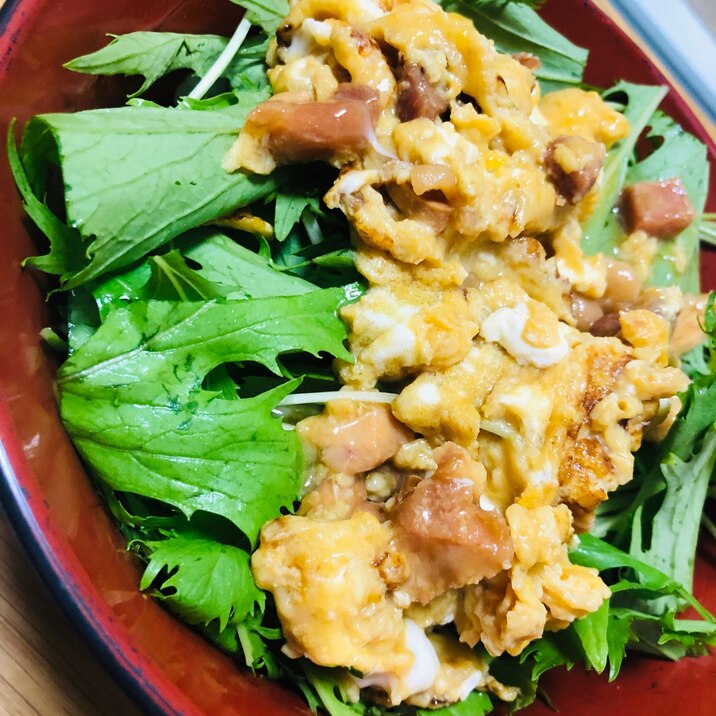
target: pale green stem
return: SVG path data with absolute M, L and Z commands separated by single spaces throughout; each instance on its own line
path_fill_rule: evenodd
M 202 99 L 220 77 L 225 70 L 234 58 L 244 41 L 248 33 L 251 25 L 245 17 L 239 24 L 237 28 L 226 47 L 205 75 L 192 91 L 187 96 L 192 99 Z

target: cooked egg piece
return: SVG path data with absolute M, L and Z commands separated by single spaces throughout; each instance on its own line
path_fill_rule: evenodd
M 396 705 L 414 695 L 430 688 L 433 684 L 439 672 L 440 664 L 436 651 L 424 630 L 419 627 L 411 619 L 405 619 L 404 645 L 413 657 L 412 665 L 407 673 L 384 672 L 378 671 L 370 672 L 354 679 L 360 688 L 374 687 L 385 691 L 392 705 Z
M 529 364 L 540 368 L 544 368 L 558 363 L 566 357 L 569 352 L 570 347 L 565 335 L 565 328 L 560 327 L 556 342 L 549 346 L 539 346 L 525 340 L 525 334 L 528 329 L 530 317 L 530 312 L 526 303 L 520 302 L 516 306 L 500 308 L 483 321 L 480 330 L 480 334 L 485 340 L 499 344 L 521 364 Z

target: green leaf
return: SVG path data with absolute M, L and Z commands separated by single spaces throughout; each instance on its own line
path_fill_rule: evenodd
M 498 0 L 442 0 L 438 3 L 447 11 L 459 13 L 473 20 L 477 30 L 494 41 L 498 51 L 505 53 L 530 52 L 540 59 L 541 67 L 536 73 L 544 93 L 567 87 L 581 84 L 588 52 L 572 43 L 542 20 L 533 8 L 539 3 Z
M 315 211 L 319 211 L 319 201 L 315 197 L 303 195 L 298 193 L 291 193 L 279 192 L 276 198 L 275 211 L 274 230 L 275 238 L 279 241 L 284 241 L 288 236 L 295 224 L 298 223 L 305 209 L 310 208 Z
M 685 395 L 681 396 L 683 406 L 665 441 L 659 446 L 656 463 L 651 470 L 660 470 L 662 462 L 671 454 L 683 461 L 689 460 L 696 452 L 707 431 L 712 427 L 716 418 L 716 377 L 712 371 L 709 375 L 698 378 L 691 383 Z
M 267 675 L 271 679 L 277 679 L 283 672 L 281 664 L 273 654 L 266 641 L 277 641 L 282 639 L 281 630 L 277 628 L 273 629 L 263 626 L 261 622 L 265 615 L 258 611 L 237 625 L 236 632 L 246 665 L 254 671 L 265 670 Z
M 397 709 L 388 709 L 377 704 L 363 702 L 349 703 L 345 690 L 346 671 L 318 666 L 302 658 L 298 663 L 305 677 L 305 681 L 298 675 L 298 684 L 311 708 L 317 714 L 320 709 L 333 716 L 355 716 L 359 714 L 366 716 L 378 716 L 382 714 L 413 714 L 419 716 L 482 716 L 492 712 L 494 707 L 488 693 L 473 691 L 462 701 L 442 708 L 430 709 L 398 707 Z
M 675 642 L 684 647 L 686 653 L 693 653 L 708 654 L 707 646 L 716 646 L 716 622 L 703 621 L 688 619 L 676 619 L 671 612 L 665 620 L 666 624 L 659 639 L 659 645 Z
M 680 178 L 696 211 L 701 212 L 705 203 L 708 185 L 709 169 L 705 145 L 682 129 L 676 122 L 656 108 L 665 94 L 665 88 L 649 87 L 622 82 L 606 92 L 604 97 L 618 100 L 621 95 L 626 96 L 625 116 L 629 119 L 631 129 L 628 137 L 615 145 L 609 152 L 605 162 L 600 199 L 584 227 L 582 243 L 586 252 L 592 254 L 601 252 L 611 256 L 626 236 L 615 208 L 623 188 L 642 181 L 657 181 L 676 177 Z M 679 286 L 684 292 L 699 293 L 698 255 L 699 241 L 699 222 L 695 222 L 677 237 L 659 241 L 659 248 L 651 269 L 649 283 L 658 286 Z M 654 150 L 644 159 L 636 160 L 634 154 L 639 139 L 646 129 L 645 137 L 653 144 Z
M 699 214 L 703 209 L 708 191 L 710 166 L 705 145 L 693 136 L 685 131 L 672 119 L 658 110 L 649 122 L 648 138 L 658 146 L 650 155 L 630 168 L 624 185 L 628 186 L 643 181 L 657 181 L 677 177 L 681 179 L 692 205 Z M 699 293 L 699 222 L 694 222 L 677 237 L 659 241 L 659 249 L 651 269 L 650 284 L 658 286 L 679 286 L 685 293 Z M 686 271 L 678 271 L 680 261 L 686 262 Z
M 287 0 L 230 0 L 246 10 L 246 15 L 251 24 L 260 26 L 270 36 L 274 34 L 281 23 L 289 12 L 289 5 Z
M 580 655 L 579 648 L 570 631 L 566 631 L 544 635 L 542 638 L 536 640 L 528 645 L 519 657 L 520 662 L 531 667 L 531 673 L 530 677 L 536 686 L 541 676 L 549 670 L 561 666 L 571 669 L 579 659 Z
M 256 605 L 262 609 L 265 602 L 265 594 L 256 587 L 250 567 L 250 555 L 244 550 L 190 533 L 180 534 L 165 539 L 142 543 L 149 551 L 149 560 L 140 584 L 140 589 L 145 590 L 153 585 L 162 591 L 154 594 L 161 598 L 184 619 L 192 624 L 206 624 L 217 619 L 221 630 L 225 629 L 229 622 L 240 622 L 252 614 Z M 162 571 L 169 573 L 167 578 L 161 579 Z
M 713 324 L 715 293 L 707 302 L 704 327 L 709 331 L 706 336 L 706 349 L 711 355 L 705 358 L 703 347 L 693 375 L 693 380 L 685 393 L 681 395 L 682 408 L 665 440 L 655 445 L 646 445 L 638 452 L 634 479 L 615 493 L 597 517 L 595 528 L 598 533 L 620 548 L 629 549 L 630 540 L 634 543 L 636 556 L 641 555 L 641 545 L 651 539 L 655 550 L 649 562 L 661 567 L 673 561 L 680 562 L 682 571 L 694 560 L 693 547 L 705 496 L 704 489 L 714 468 L 709 466 L 711 460 L 709 443 L 716 419 L 716 376 L 714 372 L 716 351 L 713 345 L 716 328 Z M 677 514 L 686 520 L 683 525 L 670 525 Z M 680 486 L 682 481 L 695 489 L 691 495 Z M 652 524 L 656 521 L 659 525 L 655 544 Z M 675 537 L 675 542 L 670 545 L 666 539 L 667 534 Z M 665 530 L 663 541 L 658 536 Z M 679 549 L 678 557 L 673 551 Z
M 597 569 L 601 572 L 607 570 L 626 568 L 633 570 L 637 580 L 636 582 L 620 581 L 611 591 L 617 591 L 646 589 L 660 596 L 669 597 L 677 597 L 694 608 L 706 621 L 713 621 L 714 617 L 697 601 L 685 587 L 669 575 L 642 560 L 638 557 L 627 553 L 590 534 L 584 534 L 579 537 L 577 546 L 570 551 L 570 559 L 573 563 Z
M 626 567 L 633 569 L 639 576 L 641 585 L 656 592 L 665 590 L 670 593 L 683 591 L 682 587 L 668 576 L 633 556 L 589 534 L 581 534 L 578 539 L 577 544 L 569 553 L 570 561 L 578 565 L 595 568 L 601 571 Z
M 635 614 L 624 613 L 628 610 L 613 609 L 609 611 L 608 618 L 607 635 L 609 674 L 609 681 L 614 681 L 619 674 L 626 652 L 627 645 L 631 642 L 637 641 L 638 637 L 634 633 L 631 627 Z
M 231 212 L 275 191 L 277 178 L 256 177 L 238 173 L 230 174 L 221 169 L 221 161 L 233 143 L 249 110 L 267 95 L 259 93 L 245 92 L 236 106 L 211 112 L 180 109 L 126 108 L 38 116 L 29 123 L 25 130 L 21 155 L 25 164 L 45 160 L 29 152 L 37 135 L 51 134 L 62 169 L 68 223 L 87 241 L 85 265 L 80 271 L 74 268 L 63 274 L 64 288 L 72 288 L 112 270 L 128 265 L 187 230 Z
M 295 434 L 285 430 L 270 413 L 277 403 L 297 386 L 297 381 L 247 400 L 225 400 L 201 388 L 204 377 L 220 364 L 251 360 L 279 373 L 278 354 L 302 350 L 317 355 L 321 350 L 351 361 L 351 356 L 344 347 L 345 327 L 335 313 L 346 296 L 341 289 L 329 289 L 295 297 L 200 303 L 136 302 L 110 313 L 103 326 L 65 362 L 58 375 L 63 422 L 79 451 L 102 480 L 114 489 L 156 499 L 176 507 L 188 517 L 199 509 L 228 518 L 254 542 L 262 525 L 295 500 L 301 483 L 299 446 Z
M 274 269 L 267 259 L 241 246 L 222 233 L 214 230 L 200 229 L 189 233 L 175 242 L 177 248 L 165 254 L 150 257 L 138 266 L 94 284 L 92 290 L 104 317 L 112 307 L 122 306 L 133 300 L 192 300 L 222 298 L 233 300 L 299 295 L 313 291 L 316 287 L 309 282 Z
M 711 352 L 711 361 L 713 366 L 716 367 L 716 292 L 712 291 L 709 295 L 705 311 L 703 330 L 706 332 Z
M 184 257 L 178 249 L 174 249 L 166 254 L 150 257 L 149 262 L 151 269 L 151 275 L 145 287 L 149 298 L 190 301 L 227 297 L 233 299 L 247 297 L 243 295 L 228 295 L 215 284 L 201 276 L 199 272 L 189 268 Z
M 702 343 L 680 357 L 681 369 L 688 375 L 691 380 L 695 380 L 703 376 L 708 376 L 710 372 L 707 360 L 705 347 Z
M 200 99 L 186 96 L 181 98 L 176 107 L 198 111 L 216 111 L 230 108 L 234 106 L 238 103 L 238 93 L 233 91 L 229 91 Z M 133 99 L 128 101 L 129 106 L 151 106 L 144 100 Z M 161 104 L 154 107 L 161 108 Z
M 148 89 L 161 77 L 173 71 L 181 69 L 191 69 L 195 75 L 201 76 L 206 72 L 225 48 L 228 42 L 227 38 L 215 35 L 182 34 L 167 32 L 134 32 L 117 36 L 105 47 L 95 52 L 74 59 L 64 65 L 67 69 L 77 72 L 96 75 L 122 75 L 129 76 L 140 75 L 144 77 L 144 81 L 140 87 L 129 96 L 134 97 L 143 93 Z
M 587 628 L 578 620 L 572 627 L 585 648 L 585 633 L 592 646 L 591 650 L 584 649 L 587 662 L 599 670 L 603 669 L 608 659 L 610 680 L 614 680 L 619 673 L 627 645 L 634 644 L 636 648 L 658 656 L 676 659 L 690 653 L 703 653 L 706 645 L 712 640 L 716 624 L 716 619 L 694 599 L 688 590 L 669 575 L 633 555 L 629 554 L 591 535 L 580 535 L 578 546 L 570 552 L 570 559 L 575 563 L 599 569 L 606 580 L 611 583 L 612 598 L 598 612 L 587 617 Z M 676 603 L 691 605 L 703 617 L 703 621 L 674 620 Z M 623 575 L 616 583 L 612 578 L 615 573 Z
M 152 276 L 152 266 L 151 259 L 147 259 L 128 270 L 114 273 L 107 277 L 88 284 L 86 288 L 90 290 L 96 301 L 102 318 L 106 318 L 112 309 L 127 305 L 130 301 L 155 299 L 164 300 L 177 300 L 177 295 L 153 295 L 146 287 Z
M 506 655 L 502 655 L 490 662 L 489 667 L 490 674 L 500 682 L 506 685 L 517 687 L 519 691 L 518 697 L 509 707 L 510 713 L 526 707 L 535 701 L 537 694 L 537 680 L 533 677 L 534 659 L 520 661 L 520 659 Z M 550 644 L 544 637 L 533 644 L 541 643 Z M 564 661 L 559 661 L 555 665 L 562 665 Z M 547 666 L 542 670 L 545 671 L 551 667 Z M 528 649 L 533 645 L 528 645 Z
M 87 342 L 96 331 L 100 324 L 100 318 L 97 306 L 90 292 L 83 287 L 69 292 L 67 311 L 67 328 L 69 353 L 71 354 Z
M 584 655 L 586 665 L 600 673 L 606 668 L 609 650 L 608 635 L 609 611 L 610 602 L 608 598 L 602 604 L 599 609 L 573 622 L 573 629 L 579 639 Z
M 253 89 L 272 92 L 266 72 L 268 68 L 266 61 L 266 56 L 269 48 L 270 40 L 265 34 L 259 33 L 246 39 L 227 69 L 225 73 L 229 80 L 232 87 L 238 90 Z
M 276 516 L 282 508 L 290 508 L 300 489 L 301 453 L 295 435 L 286 431 L 271 414 L 273 407 L 298 384 L 290 383 L 252 399 L 226 400 L 209 395 L 200 395 L 185 403 L 164 406 L 142 403 L 111 394 L 96 398 L 88 391 L 65 389 L 62 394 L 61 410 L 63 421 L 78 450 L 97 475 L 113 489 L 132 493 L 162 501 L 179 509 L 189 518 L 198 509 L 227 517 L 254 542 L 262 525 Z
M 690 460 L 685 461 L 672 454 L 662 463 L 661 468 L 666 484 L 666 489 L 661 504 L 650 525 L 651 543 L 647 550 L 643 546 L 642 507 L 638 508 L 633 523 L 631 553 L 674 579 L 688 592 L 692 591 L 694 562 L 701 517 L 709 483 L 716 467 L 716 410 L 710 414 L 715 423 L 708 432 L 699 451 Z M 677 606 L 672 599 L 671 606 Z
M 158 79 L 171 72 L 183 69 L 191 69 L 194 76 L 200 77 L 207 73 L 228 45 L 228 38 L 216 35 L 201 35 L 164 32 L 135 32 L 115 37 L 109 45 L 93 53 L 76 58 L 65 65 L 67 69 L 88 74 L 105 75 L 144 76 L 144 83 L 129 97 L 134 98 L 148 90 Z M 269 89 L 266 73 L 267 66 L 265 61 L 269 40 L 263 32 L 245 40 L 235 55 L 218 76 L 229 80 L 231 87 L 235 89 Z M 182 104 L 193 109 L 219 108 L 222 104 L 213 97 L 207 100 L 183 99 Z M 233 97 L 229 104 L 237 104 L 237 94 L 222 95 L 224 104 L 228 96 Z
M 361 702 L 356 704 L 348 703 L 343 693 L 341 682 L 336 670 L 318 666 L 304 659 L 299 664 L 304 673 L 312 692 L 308 693 L 303 689 L 309 703 L 313 702 L 315 706 L 320 706 L 331 716 L 353 716 L 366 713 L 366 706 Z
M 633 649 L 656 656 L 676 661 L 688 655 L 704 655 L 708 653 L 707 646 L 712 645 L 715 639 L 716 625 L 711 621 L 679 620 L 675 618 L 675 612 L 671 611 L 661 615 L 655 615 L 644 612 L 637 608 L 622 608 L 616 607 L 611 615 L 615 618 L 610 621 L 610 630 L 613 622 L 620 624 L 616 628 L 615 656 L 616 660 L 610 667 L 610 680 L 614 679 L 618 673 L 624 654 L 624 644 L 631 643 Z M 619 646 L 619 642 L 623 642 L 620 655 L 616 650 Z
M 492 712 L 494 707 L 487 693 L 478 691 L 473 691 L 462 701 L 449 706 L 436 709 L 417 709 L 416 713 L 420 716 L 484 716 Z
M 210 235 L 207 239 L 180 249 L 184 257 L 202 266 L 195 271 L 204 279 L 225 288 L 227 298 L 259 298 L 275 296 L 289 296 L 305 294 L 316 288 L 308 281 L 275 269 L 266 258 L 246 249 L 219 232 Z
M 630 132 L 626 138 L 617 143 L 609 150 L 604 165 L 599 196 L 599 200 L 583 228 L 582 246 L 588 254 L 604 253 L 610 256 L 624 236 L 618 217 L 614 214 L 614 209 L 623 188 L 638 140 L 666 93 L 666 87 L 638 85 L 622 81 L 602 94 L 606 100 L 613 98 L 622 105 L 622 97 L 626 98 L 621 109 L 629 122 Z
M 338 250 L 329 252 L 318 256 L 311 260 L 313 264 L 330 268 L 343 269 L 348 269 L 354 267 L 355 255 L 351 249 L 340 249 Z
M 353 360 L 341 342 L 346 338 L 345 326 L 336 315 L 336 310 L 345 301 L 344 289 L 324 289 L 297 297 L 282 297 L 237 301 L 209 301 L 201 303 L 179 303 L 159 301 L 137 302 L 113 312 L 88 344 L 61 367 L 58 383 L 65 388 L 73 385 L 130 387 L 141 381 L 142 395 L 147 398 L 152 378 L 157 376 L 164 391 L 170 385 L 185 394 L 194 389 L 196 380 L 221 363 L 249 360 L 258 362 L 280 375 L 276 357 L 283 353 L 302 350 L 315 355 L 324 350 L 342 359 Z
M 77 231 L 69 227 L 52 212 L 43 200 L 39 199 L 33 191 L 27 171 L 19 155 L 14 136 L 15 123 L 13 119 L 9 126 L 6 146 L 10 168 L 15 182 L 22 198 L 24 209 L 32 220 L 50 241 L 50 251 L 47 255 L 25 259 L 25 263 L 50 274 L 60 275 L 79 269 L 82 265 L 84 250 L 81 239 Z
M 64 356 L 68 351 L 68 345 L 66 340 L 51 327 L 47 326 L 39 330 L 39 334 L 45 345 L 54 352 Z

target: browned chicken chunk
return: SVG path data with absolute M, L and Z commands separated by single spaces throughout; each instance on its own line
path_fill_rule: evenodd
M 548 145 L 545 160 L 545 168 L 560 195 L 570 204 L 575 204 L 585 197 L 597 180 L 603 164 L 606 150 L 603 144 L 590 141 L 579 136 L 560 136 Z
M 605 314 L 593 322 L 589 328 L 589 332 L 594 336 L 603 337 L 617 336 L 621 330 L 621 327 L 618 313 L 614 312 Z
M 356 85 L 348 86 L 343 84 L 331 100 L 322 102 L 306 101 L 294 95 L 278 95 L 256 107 L 249 115 L 246 122 L 247 128 L 266 137 L 269 150 L 277 163 L 304 162 L 330 159 L 337 155 L 346 156 L 358 155 L 366 151 L 369 145 L 377 109 L 378 92 L 370 88 Z
M 409 579 L 399 588 L 414 601 L 425 604 L 448 589 L 477 583 L 484 578 L 490 578 L 510 565 L 513 557 L 513 548 L 507 523 L 497 512 L 484 510 L 474 502 L 474 487 L 469 480 L 447 479 L 433 479 L 420 481 L 409 494 L 400 500 L 393 514 L 397 535 L 398 548 L 407 561 Z
M 385 405 L 360 404 L 349 401 L 336 401 L 329 404 L 323 414 L 305 419 L 298 424 L 297 431 L 301 438 L 319 450 L 322 462 L 333 471 L 354 474 L 365 472 L 381 465 L 393 456 L 400 446 L 414 438 L 413 433 L 395 419 Z
M 625 189 L 622 195 L 622 210 L 627 228 L 630 232 L 640 230 L 652 236 L 666 238 L 679 234 L 691 224 L 695 217 L 695 212 L 690 202 L 685 188 L 678 178 L 659 181 L 648 181 L 640 182 Z
M 339 84 L 333 96 L 333 100 L 340 101 L 357 102 L 366 106 L 370 114 L 372 126 L 376 124 L 380 115 L 380 94 L 374 89 L 368 86 L 347 82 Z
M 407 63 L 403 68 L 400 82 L 398 86 L 397 111 L 399 119 L 404 122 L 423 117 L 433 120 L 439 117 L 448 108 L 448 104 L 435 86 L 430 83 L 422 67 L 414 63 Z
M 411 219 L 421 221 L 432 227 L 437 233 L 441 233 L 446 227 L 453 213 L 453 208 L 444 201 L 431 198 L 432 194 L 441 194 L 437 191 L 418 196 L 409 185 L 400 185 L 394 184 L 387 187 L 388 195 L 397 208 L 406 216 Z

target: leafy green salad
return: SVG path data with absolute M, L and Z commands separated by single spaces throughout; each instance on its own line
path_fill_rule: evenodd
M 250 670 L 295 684 L 313 710 L 334 715 L 427 712 L 421 709 L 349 702 L 335 671 L 283 655 L 282 635 L 271 595 L 257 588 L 249 565 L 263 524 L 295 509 L 304 483 L 302 448 L 293 425 L 339 387 L 331 361 L 352 361 L 339 311 L 366 290 L 355 267 L 346 218 L 320 201 L 337 174 L 328 166 L 285 166 L 264 177 L 220 168 L 251 109 L 271 96 L 265 57 L 288 6 L 287 0 L 233 0 L 247 12 L 233 37 L 143 31 L 113 37 L 106 47 L 67 63 L 73 72 L 143 78 L 123 107 L 36 116 L 23 129 L 19 146 L 12 128 L 6 149 L 26 213 L 49 240 L 49 252 L 26 260 L 26 265 L 57 277 L 58 322 L 43 335 L 66 358 L 56 376 L 62 421 L 129 545 L 146 565 L 140 586 Z M 598 569 L 613 594 L 599 610 L 531 643 L 519 657 L 489 658 L 491 675 L 520 692 L 512 708 L 522 708 L 541 696 L 539 678 L 550 668 L 580 664 L 616 679 L 628 648 L 671 659 L 703 654 L 716 643 L 716 619 L 691 594 L 698 536 L 716 531 L 703 506 L 716 495 L 716 294 L 710 295 L 704 321 L 705 343 L 686 356 L 682 365 L 693 381 L 681 398 L 683 408 L 665 440 L 640 449 L 634 478 L 601 506 L 592 530 L 574 539 L 571 562 Z M 697 294 L 699 242 L 714 236 L 712 217 L 703 213 L 709 170 L 705 147 L 657 108 L 667 90 L 621 82 L 601 94 L 629 118 L 631 133 L 607 153 L 600 201 L 583 228 L 583 248 L 589 254 L 612 251 L 622 235 L 613 208 L 625 183 L 679 176 L 700 216 L 673 241 L 661 242 L 649 282 Z M 440 5 L 468 16 L 502 53 L 528 52 L 539 58 L 542 92 L 580 86 L 588 54 L 546 25 L 531 2 L 492 0 L 443 0 Z M 435 713 L 486 715 L 497 705 L 493 696 L 475 691 L 464 701 Z M 689 269 L 674 271 L 676 254 Z M 640 146 L 645 142 L 654 148 L 645 158 Z

